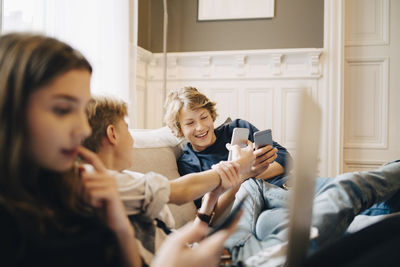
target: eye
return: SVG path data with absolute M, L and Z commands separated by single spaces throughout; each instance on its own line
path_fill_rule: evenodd
M 69 107 L 55 107 L 54 106 L 53 111 L 56 115 L 62 116 L 67 114 L 71 112 L 72 109 Z
M 205 116 L 201 117 L 202 120 L 204 120 L 208 118 L 208 116 Z
M 189 122 L 188 122 L 184 125 L 192 125 L 193 123 L 193 121 Z

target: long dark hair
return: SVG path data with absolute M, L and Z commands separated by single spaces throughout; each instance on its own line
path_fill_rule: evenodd
M 39 168 L 28 158 L 26 150 L 27 144 L 26 114 L 28 100 L 32 92 L 46 85 L 59 76 L 71 70 L 78 69 L 85 69 L 92 73 L 92 68 L 88 61 L 77 51 L 70 46 L 56 39 L 41 35 L 25 33 L 12 33 L 0 36 L 0 204 L 11 210 L 23 210 L 37 219 L 51 218 L 55 207 L 61 210 L 79 210 L 76 189 L 77 179 L 72 175 L 53 173 Z

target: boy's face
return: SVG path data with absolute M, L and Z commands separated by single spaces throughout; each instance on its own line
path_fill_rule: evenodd
M 121 171 L 129 168 L 132 167 L 133 163 L 133 148 L 134 142 L 133 138 L 130 133 L 127 121 L 127 118 L 123 119 L 121 119 L 115 124 L 116 130 L 118 136 L 116 137 L 118 138 L 116 148 L 116 155 L 119 166 L 118 171 Z
M 195 151 L 201 151 L 212 145 L 216 141 L 216 137 L 214 131 L 214 123 L 210 113 L 207 109 L 203 108 L 195 111 L 184 107 L 179 111 L 179 122 L 181 126 L 181 134 L 190 142 L 192 146 Z

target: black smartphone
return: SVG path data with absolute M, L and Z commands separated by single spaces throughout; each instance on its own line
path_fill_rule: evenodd
M 232 210 L 229 215 L 224 218 L 224 220 L 213 228 L 208 235 L 211 235 L 215 233 L 220 230 L 227 228 L 233 223 L 238 214 L 242 208 L 244 202 L 248 195 L 245 195 L 236 206 Z

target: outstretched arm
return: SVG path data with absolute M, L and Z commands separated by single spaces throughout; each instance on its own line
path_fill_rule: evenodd
M 171 188 L 170 199 L 170 203 L 181 204 L 191 201 L 200 197 L 210 191 L 223 188 L 224 191 L 240 182 L 243 178 L 243 174 L 248 173 L 255 160 L 255 156 L 253 153 L 253 146 L 251 145 L 242 149 L 237 146 L 234 146 L 235 160 L 231 162 L 224 163 L 225 168 L 230 168 L 235 171 L 230 172 L 232 173 L 227 172 L 226 180 L 233 184 L 227 187 L 220 182 L 224 181 L 216 170 L 210 170 L 202 172 L 188 174 L 170 182 Z M 219 184 L 224 186 L 218 188 Z M 235 175 L 240 173 L 240 176 Z
M 198 198 L 204 195 L 205 193 L 210 191 L 217 187 L 222 182 L 217 172 L 213 170 L 209 170 L 204 172 L 188 174 L 177 179 L 170 181 L 171 192 L 170 195 L 169 203 L 179 204 L 183 204 Z
M 255 171 L 260 172 L 268 168 L 269 164 L 268 162 L 262 160 L 258 162 L 253 161 L 253 164 L 251 165 L 244 164 L 243 159 L 242 153 L 252 153 L 254 159 L 256 155 L 253 151 L 253 143 L 248 140 L 248 145 L 246 149 L 241 149 L 237 146 L 227 146 L 228 149 L 232 150 L 233 157 L 234 161 L 247 167 L 241 169 L 240 178 L 240 183 L 236 184 L 227 190 L 222 190 L 216 189 L 204 196 L 202 205 L 200 209 L 200 213 L 204 213 L 207 215 L 214 211 L 214 222 L 221 218 L 231 206 L 235 198 L 236 193 L 240 187 L 240 184 L 248 178 L 254 175 Z M 227 175 L 226 169 L 222 169 L 219 163 L 218 165 L 213 165 L 213 169 L 217 170 L 221 175 L 225 173 Z

